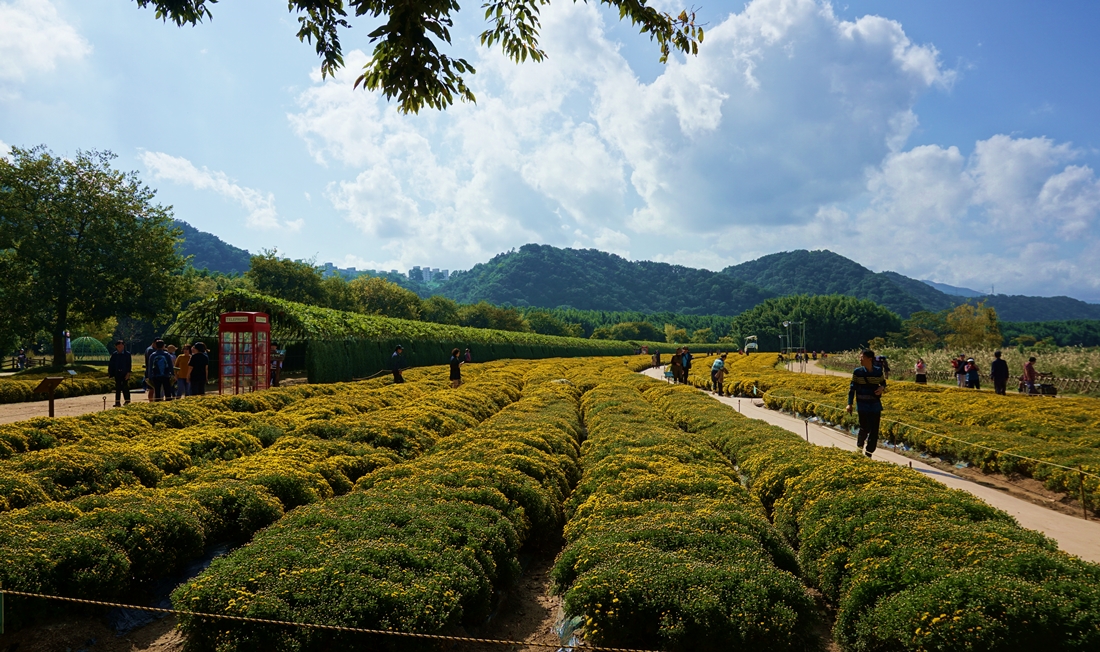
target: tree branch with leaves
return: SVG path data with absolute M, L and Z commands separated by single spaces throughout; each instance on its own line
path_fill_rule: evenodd
M 456 98 L 467 102 L 476 100 L 464 77 L 477 72 L 468 61 L 442 53 L 437 44 L 451 45 L 452 16 L 461 9 L 455 0 L 288 0 L 288 10 L 298 14 L 298 39 L 313 44 L 321 62 L 322 78 L 333 76 L 344 64 L 340 30 L 351 28 L 350 15 L 384 21 L 366 36 L 375 49 L 354 86 L 381 92 L 388 100 L 395 100 L 403 113 L 416 113 L 424 107 L 441 110 L 453 104 Z M 488 0 L 482 4 L 489 27 L 480 35 L 480 43 L 489 48 L 499 44 L 506 56 L 516 62 L 543 60 L 548 54 L 539 48 L 540 10 L 549 0 Z M 675 15 L 655 9 L 642 0 L 598 0 L 602 4 L 619 10 L 620 20 L 628 20 L 658 44 L 663 64 L 673 51 L 696 55 L 704 34 L 693 9 Z M 219 0 L 135 0 L 140 7 L 153 6 L 157 18 L 182 26 L 213 18 L 210 7 Z

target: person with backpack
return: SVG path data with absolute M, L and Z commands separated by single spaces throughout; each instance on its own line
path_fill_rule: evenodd
M 205 394 L 208 375 L 208 369 L 210 361 L 206 346 L 203 342 L 197 342 L 192 347 L 192 354 L 188 363 L 190 368 L 189 385 L 189 392 L 191 396 L 200 396 Z
M 1006 395 L 1007 387 L 1007 382 L 1010 374 L 1007 362 L 1003 360 L 1001 351 L 994 351 L 994 357 L 995 359 L 991 365 L 990 376 L 994 385 L 995 393 L 1001 395 Z
M 684 346 L 682 358 L 683 358 L 682 364 L 683 370 L 682 372 L 683 376 L 683 382 L 688 384 L 688 378 L 690 371 L 693 357 L 688 347 Z
M 163 340 L 157 340 L 154 344 L 154 351 L 149 357 L 148 370 L 155 401 L 167 400 L 171 387 L 171 381 L 174 374 L 174 362 L 170 353 L 166 350 Z
M 124 340 L 117 340 L 116 345 L 116 351 L 112 352 L 108 365 L 108 376 L 115 380 L 115 397 L 114 408 L 123 405 L 120 401 L 123 397 L 127 406 L 131 401 L 130 392 L 128 383 L 132 372 L 132 356 L 125 348 Z
M 183 344 L 175 360 L 176 394 L 177 398 L 182 398 L 189 395 L 190 368 L 189 362 L 193 348 L 188 344 Z
M 850 385 L 846 410 L 848 414 L 852 413 L 854 403 L 857 409 L 859 424 L 857 439 L 857 447 L 862 450 L 869 459 L 877 447 L 883 408 L 881 398 L 885 391 L 887 381 L 880 366 L 874 365 L 875 357 L 873 350 L 867 349 L 861 352 L 861 366 L 854 368 Z

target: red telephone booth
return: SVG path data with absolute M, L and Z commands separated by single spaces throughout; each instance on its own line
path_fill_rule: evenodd
M 220 315 L 219 336 L 219 378 L 221 394 L 238 394 L 269 388 L 268 368 L 269 364 L 270 325 L 268 314 L 256 312 L 230 312 Z

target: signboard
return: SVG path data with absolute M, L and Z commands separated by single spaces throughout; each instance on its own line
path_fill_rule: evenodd
M 224 322 L 229 323 L 246 323 L 249 321 L 249 317 L 245 316 L 227 316 L 224 318 Z

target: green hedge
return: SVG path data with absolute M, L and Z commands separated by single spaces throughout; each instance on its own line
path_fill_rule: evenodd
M 455 347 L 464 352 L 469 347 L 474 362 L 485 362 L 503 359 L 536 359 L 589 356 L 628 355 L 635 349 L 630 343 L 599 341 L 513 333 L 509 335 L 525 335 L 536 341 L 529 343 L 501 341 L 492 342 L 492 334 L 500 332 L 484 329 L 466 329 L 477 332 L 478 339 L 378 339 L 351 339 L 335 341 L 311 340 L 307 357 L 307 375 L 311 383 L 343 382 L 373 375 L 380 371 L 389 371 L 392 354 L 398 344 L 403 345 L 403 356 L 407 367 L 417 367 L 447 364 Z
M 66 380 L 57 387 L 54 393 L 55 398 L 65 398 L 78 396 L 113 393 L 115 385 L 113 379 L 101 373 L 82 374 L 71 378 L 64 372 L 59 372 L 57 376 L 65 376 Z M 0 404 L 4 404 L 35 401 L 45 401 L 48 397 L 44 394 L 35 394 L 33 390 L 39 385 L 45 376 L 24 380 L 19 376 L 8 379 L 0 379 Z M 142 379 L 139 373 L 131 376 L 130 386 L 132 389 L 140 386 Z

